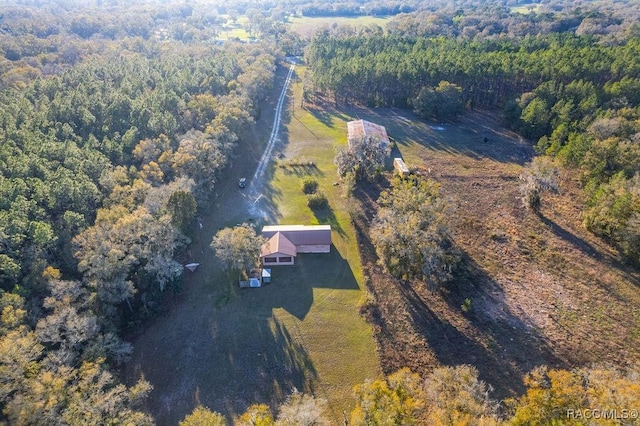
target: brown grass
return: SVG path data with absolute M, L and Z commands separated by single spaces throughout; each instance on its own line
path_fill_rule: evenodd
M 501 127 L 493 114 L 470 112 L 456 124 L 444 125 L 422 122 L 412 115 L 393 110 L 351 109 L 350 114 L 386 125 L 398 144 L 396 155 L 402 155 L 409 166 L 422 168 L 442 185 L 442 193 L 455 206 L 456 212 L 452 220 L 452 236 L 463 257 L 454 281 L 433 295 L 419 282 L 403 283 L 386 276 L 375 263 L 375 252 L 368 240 L 367 230 L 375 211 L 374 204 L 381 185 L 361 188 L 356 192 L 362 214 L 357 217 L 356 224 L 368 286 L 374 301 L 365 307 L 365 313 L 375 327 L 383 370 L 388 374 L 406 365 L 422 374 L 440 365 L 470 364 L 477 367 L 482 378 L 494 387 L 493 397 L 502 398 L 523 393 L 522 376 L 541 363 L 560 369 L 606 362 L 623 367 L 640 361 L 640 280 L 638 272 L 626 265 L 612 248 L 585 230 L 580 219 L 583 203 L 582 193 L 568 171 L 563 174 L 560 194 L 544 194 L 540 217 L 524 209 L 518 197 L 518 179 L 522 166 L 533 154 L 529 145 Z M 460 307 L 468 297 L 472 308 L 466 314 Z M 487 143 L 481 142 L 485 135 L 490 139 Z

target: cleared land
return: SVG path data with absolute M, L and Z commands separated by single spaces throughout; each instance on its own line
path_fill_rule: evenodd
M 243 41 L 247 41 L 251 38 L 249 33 L 247 29 L 249 23 L 249 19 L 245 16 L 238 17 L 235 21 L 228 15 L 224 15 L 226 21 L 220 28 L 218 39 L 221 40 L 229 40 L 238 39 Z
M 511 8 L 511 12 L 525 14 L 536 13 L 541 12 L 542 8 L 540 4 L 530 3 L 532 4 L 525 4 L 512 7 Z
M 271 164 L 262 182 L 250 182 L 251 191 L 243 191 L 237 188 L 238 177 L 251 177 L 270 133 L 274 106 L 287 70 L 283 68 L 270 102 L 264 105 L 262 117 L 256 128 L 255 142 L 240 152 L 219 186 L 218 197 L 204 218 L 188 260 L 202 263 L 199 269 L 186 277 L 183 292 L 176 297 L 170 309 L 133 340 L 135 352 L 125 371 L 127 381 L 132 382 L 142 375 L 155 386 L 146 408 L 160 424 L 176 424 L 199 403 L 232 417 L 242 413 L 252 403 L 266 403 L 275 408 L 294 388 L 328 399 L 331 417 L 337 422 L 341 420 L 343 411 L 350 411 L 353 401 L 352 386 L 380 373 L 372 329 L 358 313 L 358 305 L 362 297 L 363 275 L 360 265 L 355 234 L 334 183 L 336 174 L 333 162 L 333 145 L 345 142 L 344 125 L 331 125 L 297 109 L 282 116 L 282 135 L 274 151 L 274 157 L 284 154 L 280 162 L 291 164 L 284 168 Z M 240 290 L 224 273 L 208 247 L 211 237 L 222 227 L 235 225 L 249 220 L 261 227 L 262 223 L 331 223 L 334 229 L 332 253 L 328 255 L 300 255 L 295 267 L 273 268 L 273 284 L 260 289 Z M 314 176 L 329 199 L 331 208 L 317 214 L 308 209 L 301 188 L 301 178 L 308 175 Z M 312 167 L 293 166 L 294 160 L 303 157 L 314 162 Z M 296 84 L 294 95 L 299 97 L 299 88 Z M 295 105 L 290 94 L 289 109 Z
M 494 387 L 493 398 L 503 398 L 524 392 L 522 376 L 537 365 L 567 368 L 604 362 L 624 367 L 640 361 L 640 274 L 621 260 L 613 249 L 584 229 L 580 216 L 583 198 L 577 183 L 564 175 L 559 194 L 544 194 L 541 217 L 524 209 L 519 198 L 518 180 L 523 164 L 534 155 L 529 144 L 501 127 L 495 115 L 481 112 L 470 112 L 455 124 L 427 123 L 404 111 L 389 109 L 374 110 L 349 107 L 335 109 L 330 102 L 307 106 L 328 121 L 346 116 L 367 119 L 386 126 L 399 149 L 394 155 L 402 155 L 409 167 L 420 167 L 442 185 L 442 192 L 456 208 L 453 220 L 453 239 L 463 255 L 455 280 L 440 292 L 432 294 L 419 284 L 408 285 L 386 276 L 375 263 L 375 251 L 368 241 L 367 229 L 374 214 L 380 186 L 365 186 L 356 193 L 362 215 L 355 221 L 360 240 L 360 248 L 368 286 L 377 301 L 364 309 L 375 328 L 383 371 L 389 373 L 405 366 L 423 374 L 440 365 L 470 364 L 477 367 L 482 378 Z M 465 314 L 460 307 L 468 297 L 472 309 Z
M 494 386 L 496 399 L 523 392 L 522 375 L 541 363 L 562 368 L 607 361 L 622 366 L 640 361 L 640 276 L 618 259 L 616 252 L 582 228 L 580 217 L 582 198 L 576 183 L 564 178 L 560 194 L 544 194 L 541 218 L 524 210 L 518 198 L 518 174 L 532 155 L 530 145 L 500 127 L 494 115 L 473 111 L 454 124 L 427 123 L 402 110 L 337 109 L 330 103 L 306 104 L 302 109 L 300 87 L 296 82 L 283 123 L 283 133 L 273 155 L 285 154 L 271 164 L 258 196 L 251 199 L 237 188 L 237 178 L 252 175 L 269 133 L 277 89 L 264 109 L 255 142 L 236 158 L 192 248 L 192 260 L 203 263 L 196 273 L 186 279 L 184 292 L 177 296 L 171 309 L 134 340 L 135 354 L 125 373 L 130 383 L 143 374 L 155 387 L 147 408 L 161 424 L 175 424 L 198 403 L 229 415 L 239 414 L 249 405 L 260 401 L 276 406 L 293 387 L 328 399 L 336 423 L 352 405 L 352 386 L 383 371 L 387 374 L 405 365 L 422 374 L 439 365 L 472 364 L 479 369 L 481 378 Z M 464 257 L 455 281 L 435 295 L 418 285 L 405 285 L 384 275 L 376 265 L 373 249 L 368 243 L 367 231 L 380 187 L 368 186 L 357 193 L 359 204 L 346 207 L 333 165 L 334 146 L 345 143 L 346 120 L 361 117 L 387 126 L 409 167 L 420 166 L 442 185 L 442 191 L 456 207 L 453 236 Z M 331 223 L 335 231 L 332 255 L 301 255 L 295 268 L 274 268 L 274 284 L 261 289 L 241 291 L 224 276 L 207 246 L 218 228 L 264 218 L 272 223 Z M 317 214 L 306 207 L 300 180 L 313 175 L 329 198 L 330 208 Z M 358 317 L 364 281 L 377 301 L 362 308 L 375 330 Z M 355 221 L 355 233 L 346 210 L 363 213 Z M 460 308 L 466 298 L 471 300 L 471 311 L 465 314 Z
M 289 30 L 295 32 L 304 37 L 309 37 L 316 33 L 317 31 L 331 26 L 335 24 L 340 26 L 349 25 L 355 27 L 365 27 L 371 25 L 377 25 L 384 28 L 389 18 L 385 17 L 361 16 L 363 17 L 295 17 L 289 18 Z

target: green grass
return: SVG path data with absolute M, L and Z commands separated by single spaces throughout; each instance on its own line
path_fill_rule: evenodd
M 234 39 L 247 40 L 250 38 L 248 32 L 243 28 L 223 27 L 219 35 L 219 39 L 224 40 L 230 40 Z
M 221 40 L 237 39 L 245 41 L 249 40 L 251 38 L 249 33 L 246 28 L 249 22 L 248 18 L 245 16 L 241 16 L 236 19 L 235 24 L 229 16 L 226 17 L 227 21 L 221 28 L 220 33 L 218 37 Z
M 252 196 L 249 187 L 241 191 L 236 184 L 241 176 L 251 177 L 271 130 L 273 104 L 264 105 L 264 113 L 256 128 L 255 141 L 237 156 L 251 161 L 235 161 L 234 166 L 218 183 L 217 197 L 203 216 L 203 227 L 198 229 L 187 255 L 201 265 L 195 273 L 186 273 L 184 289 L 167 313 L 156 319 L 133 341 L 135 351 L 123 374 L 129 384 L 144 376 L 154 387 L 145 407 L 160 424 L 176 424 L 199 404 L 224 414 L 230 419 L 243 413 L 252 403 L 265 403 L 275 407 L 283 402 L 294 388 L 328 400 L 332 425 L 341 422 L 343 411 L 349 412 L 353 406 L 353 386 L 378 376 L 380 369 L 372 329 L 359 314 L 359 304 L 363 296 L 363 276 L 355 236 L 339 187 L 332 186 L 337 179 L 333 156 L 333 146 L 346 143 L 346 125 L 342 117 L 327 118 L 300 109 L 300 84 L 296 83 L 282 119 L 281 142 L 274 154 L 284 151 L 286 161 L 296 157 L 314 161 L 315 167 L 290 166 L 283 168 L 273 165 L 264 179 L 256 183 L 269 201 L 274 223 L 331 223 L 334 230 L 332 253 L 299 256 L 294 267 L 273 268 L 273 284 L 257 289 L 239 289 L 237 281 L 226 273 L 207 246 L 218 229 L 251 220 L 262 221 L 247 211 L 247 198 Z M 306 205 L 306 198 L 301 189 L 301 180 L 311 173 L 329 200 L 329 209 L 314 214 Z M 276 89 L 270 99 L 277 99 Z
M 316 31 L 325 27 L 329 27 L 334 24 L 341 25 L 350 25 L 356 27 L 362 27 L 372 25 L 378 25 L 384 28 L 389 18 L 385 17 L 362 16 L 360 17 L 294 17 L 289 19 L 289 30 L 297 33 L 303 36 L 312 36 Z
M 511 12 L 514 13 L 526 14 L 535 13 L 539 12 L 541 10 L 541 6 L 540 4 L 536 4 L 530 3 L 532 4 L 525 4 L 512 7 L 511 8 Z
M 363 277 L 354 230 L 351 226 L 346 201 L 341 196 L 341 188 L 333 184 L 339 180 L 334 162 L 335 147 L 346 144 L 346 117 L 319 116 L 300 108 L 301 91 L 300 84 L 294 84 L 293 97 L 290 97 L 289 118 L 284 120 L 288 137 L 283 164 L 301 158 L 312 161 L 316 167 L 276 167 L 271 183 L 278 195 L 278 204 L 282 224 L 332 224 L 334 246 L 330 255 L 301 255 L 295 268 L 280 268 L 273 274 L 279 285 L 284 281 L 294 286 L 311 286 L 313 302 L 304 318 L 297 317 L 285 308 L 274 311 L 274 317 L 290 330 L 295 330 L 299 341 L 303 344 L 317 372 L 317 394 L 329 400 L 334 420 L 339 421 L 343 411 L 350 412 L 353 402 L 352 386 L 379 375 L 379 366 L 371 328 L 358 313 L 358 307 L 363 295 Z M 311 175 L 319 184 L 319 188 L 329 199 L 329 208 L 315 213 L 306 206 L 306 196 L 301 190 L 302 181 Z M 300 78 L 304 68 L 298 68 Z

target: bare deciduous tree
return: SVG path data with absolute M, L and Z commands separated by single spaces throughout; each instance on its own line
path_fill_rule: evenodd
M 520 177 L 520 191 L 524 205 L 532 210 L 537 214 L 541 206 L 541 192 L 548 191 L 558 192 L 558 177 L 559 173 L 553 162 L 549 159 L 545 157 L 537 157 L 531 162 L 526 165 Z

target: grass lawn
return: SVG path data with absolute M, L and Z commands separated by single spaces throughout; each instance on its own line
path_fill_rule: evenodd
M 283 154 L 273 169 L 272 190 L 276 194 L 277 221 L 282 224 L 331 224 L 333 245 L 331 255 L 300 255 L 294 268 L 281 267 L 273 271 L 279 287 L 283 281 L 295 288 L 307 288 L 309 301 L 298 305 L 304 307 L 309 304 L 309 311 L 303 315 L 285 307 L 274 310 L 274 317 L 290 330 L 294 330 L 298 341 L 302 342 L 314 364 L 317 377 L 316 394 L 328 399 L 335 419 L 340 421 L 343 411 L 350 411 L 353 401 L 352 386 L 379 375 L 379 366 L 371 328 L 358 314 L 358 305 L 362 297 L 363 277 L 356 241 L 341 187 L 333 185 L 338 179 L 334 161 L 334 147 L 346 144 L 346 117 L 325 117 L 301 108 L 301 86 L 299 82 L 305 68 L 297 67 L 298 80 L 294 83 L 288 111 L 283 117 L 285 127 L 280 145 Z M 318 190 L 323 192 L 329 200 L 329 208 L 315 213 L 306 206 L 306 196 L 302 191 L 302 179 L 312 177 L 319 182 Z M 313 166 L 296 166 L 305 162 L 312 162 Z
M 511 12 L 514 13 L 526 14 L 535 13 L 539 12 L 542 8 L 540 4 L 536 4 L 533 3 L 529 4 L 525 4 L 512 7 L 511 8 Z
M 249 40 L 249 35 L 247 31 L 242 27 L 228 26 L 224 26 L 220 32 L 219 39 L 224 40 L 231 40 L 235 39 L 244 40 Z
M 250 35 L 247 29 L 248 24 L 250 20 L 245 16 L 239 16 L 234 22 L 230 16 L 226 15 L 226 23 L 222 25 L 218 38 L 221 40 L 226 40 L 237 39 L 241 40 L 246 41 L 250 39 Z
M 308 169 L 276 167 L 274 159 L 263 180 L 251 183 L 245 191 L 237 187 L 238 177 L 251 177 L 271 129 L 273 105 L 266 105 L 261 119 L 256 128 L 256 143 L 238 156 L 219 184 L 217 196 L 207 213 L 192 245 L 189 260 L 202 264 L 195 273 L 185 276 L 184 290 L 166 314 L 152 321 L 142 333 L 133 340 L 134 353 L 124 372 L 126 381 L 130 384 L 143 375 L 154 387 L 146 407 L 160 425 L 175 425 L 199 403 L 224 414 L 230 419 L 244 412 L 252 403 L 265 403 L 276 408 L 294 388 L 327 399 L 332 422 L 337 424 L 353 405 L 352 386 L 381 374 L 372 329 L 359 314 L 359 303 L 363 294 L 363 275 L 354 234 L 339 187 L 333 187 L 337 172 L 333 163 L 333 145 L 346 142 L 345 123 L 338 120 L 329 122 L 299 108 L 300 86 L 296 82 L 289 98 L 288 112 L 282 116 L 281 138 L 273 155 L 284 153 L 283 161 L 303 156 L 316 164 Z M 331 223 L 334 230 L 332 254 L 300 255 L 294 267 L 273 267 L 273 283 L 260 289 L 239 289 L 233 278 L 228 278 L 207 246 L 219 228 L 250 220 L 256 221 L 259 227 L 264 223 Z M 330 201 L 331 208 L 316 215 L 308 209 L 301 188 L 300 178 L 313 173 Z M 252 216 L 250 206 L 260 207 L 265 216 Z M 254 203 L 252 190 L 260 192 L 261 198 Z M 277 99 L 279 94 L 276 89 L 269 99 Z
M 317 30 L 337 24 L 338 25 L 350 25 L 356 27 L 361 27 L 374 24 L 384 28 L 389 18 L 385 17 L 363 16 L 358 17 L 293 17 L 289 19 L 289 30 L 297 33 L 303 36 L 312 36 Z

